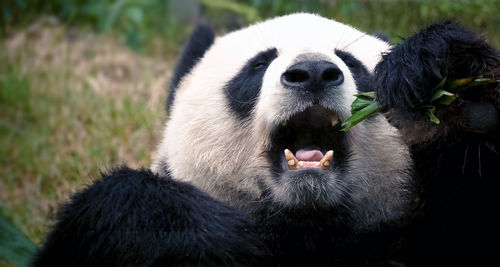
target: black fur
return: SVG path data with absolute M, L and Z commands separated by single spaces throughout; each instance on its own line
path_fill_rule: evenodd
M 399 261 L 397 248 L 396 244 L 400 235 L 400 228 L 387 225 L 380 226 L 379 231 L 367 232 L 356 232 L 350 226 L 355 218 L 349 216 L 348 207 L 321 207 L 309 206 L 298 208 L 286 208 L 281 205 L 264 201 L 261 208 L 254 215 L 257 219 L 258 224 L 257 228 L 261 237 L 268 245 L 273 254 L 269 262 L 273 264 L 292 265 L 315 265 L 352 266 L 366 265 L 371 266 L 378 264 L 382 266 L 391 264 L 391 261 L 395 263 Z
M 382 31 L 376 31 L 372 33 L 371 36 L 375 37 L 387 43 L 392 44 L 392 43 L 389 37 Z
M 481 76 L 498 77 L 500 64 L 500 53 L 476 35 L 456 24 L 450 22 L 431 26 L 395 47 L 378 65 L 375 73 L 378 83 L 377 92 L 378 100 L 389 108 L 390 119 L 402 130 L 403 140 L 410 140 L 410 150 L 414 163 L 414 176 L 417 192 L 413 210 L 408 212 L 407 225 L 401 238 L 402 255 L 407 262 L 416 264 L 445 263 L 472 261 L 476 264 L 494 259 L 494 249 L 490 246 L 497 241 L 493 235 L 497 230 L 495 210 L 499 203 L 497 191 L 500 177 L 500 133 L 497 126 L 500 107 L 500 89 L 497 84 L 483 88 L 473 88 L 468 92 L 460 95 L 453 105 L 438 107 L 438 114 L 442 114 L 442 123 L 438 125 L 429 122 L 427 116 L 421 116 L 420 105 L 429 101 L 435 87 L 444 77 L 452 78 L 475 77 Z M 478 115 L 489 117 L 463 124 Z M 471 106 L 479 105 L 471 112 Z
M 251 265 L 259 263 L 265 256 L 266 251 L 258 239 L 250 220 L 235 209 L 215 200 L 189 184 L 174 181 L 169 177 L 159 177 L 147 170 L 134 170 L 122 167 L 107 174 L 83 191 L 75 194 L 58 215 L 58 222 L 49 235 L 46 242 L 34 259 L 34 266 L 159 266 L 182 265 Z
M 277 51 L 274 47 L 270 49 L 266 50 L 259 53 L 248 61 L 239 72 L 225 87 L 225 93 L 228 104 L 232 111 L 241 119 L 247 118 L 250 114 L 255 105 L 261 89 L 263 77 L 269 65 L 277 56 Z
M 182 78 L 191 71 L 198 61 L 202 58 L 206 51 L 210 48 L 213 43 L 215 38 L 214 33 L 211 27 L 207 25 L 202 24 L 197 27 L 189 39 L 178 61 L 170 84 L 169 91 L 166 108 L 168 113 L 174 101 L 176 90 Z
M 413 36 L 394 48 L 391 52 L 383 56 L 382 60 L 375 69 L 375 77 L 377 77 L 377 96 L 385 107 L 401 110 L 416 111 L 424 103 L 428 103 L 433 94 L 433 90 L 444 77 L 448 79 L 483 76 L 491 76 L 498 66 L 499 58 L 497 51 L 486 43 L 482 38 L 457 24 L 448 22 L 432 25 Z

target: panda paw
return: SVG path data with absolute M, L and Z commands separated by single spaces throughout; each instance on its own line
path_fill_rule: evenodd
M 438 131 L 448 131 L 467 127 L 467 121 L 472 121 L 470 109 L 464 110 L 465 105 L 460 105 L 468 102 L 479 103 L 486 103 L 488 110 L 494 109 L 498 111 L 500 100 L 498 88 L 494 93 L 475 89 L 471 96 L 469 92 L 465 102 L 457 101 L 452 105 L 436 109 L 436 115 L 446 118 L 446 122 L 439 127 L 429 121 L 423 106 L 430 103 L 437 86 L 444 79 L 450 80 L 459 78 L 498 77 L 500 73 L 500 53 L 489 45 L 479 36 L 457 24 L 449 22 L 434 24 L 412 36 L 393 48 L 390 52 L 382 56 L 380 63 L 375 67 L 375 76 L 377 80 L 377 99 L 389 112 L 393 124 L 399 128 L 405 127 L 415 131 L 415 123 L 420 123 L 420 133 L 436 127 L 430 133 L 434 134 Z M 410 124 L 414 127 L 406 127 Z

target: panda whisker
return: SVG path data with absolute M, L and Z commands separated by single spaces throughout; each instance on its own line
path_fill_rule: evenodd
M 338 38 L 337 42 L 334 48 L 334 50 L 337 49 L 341 41 L 345 35 L 348 29 L 349 28 L 345 28 L 343 32 L 342 30 L 342 35 L 341 33 L 340 38 Z
M 226 95 L 230 97 L 232 100 L 232 101 L 236 102 L 240 104 L 250 104 L 255 102 L 256 100 L 256 98 L 253 98 L 247 101 L 242 101 L 236 98 L 232 95 L 231 94 L 227 89 L 225 86 L 224 89 L 226 93 Z
M 364 37 L 368 35 L 368 33 L 366 33 L 362 34 L 362 35 L 351 42 L 349 43 L 340 50 L 345 50 L 345 49 L 358 41 Z
M 287 206 L 282 206 L 282 207 L 277 210 L 277 211 L 272 214 L 268 216 L 267 215 L 265 219 L 269 219 L 275 216 L 283 211 L 286 207 Z

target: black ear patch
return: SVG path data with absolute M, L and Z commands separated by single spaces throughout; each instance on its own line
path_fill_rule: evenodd
M 393 44 L 392 43 L 390 39 L 384 32 L 380 31 L 377 31 L 370 34 L 370 35 L 389 44 Z
M 278 55 L 277 48 L 272 48 L 267 50 L 266 50 L 259 53 L 248 61 L 239 72 L 236 76 L 232 78 L 224 88 L 226 97 L 228 101 L 229 106 L 234 113 L 241 119 L 247 118 L 250 114 L 255 105 L 255 101 L 259 95 L 261 89 L 263 77 L 268 67 L 271 63 Z
M 191 70 L 211 46 L 213 44 L 215 37 L 214 31 L 210 26 L 201 24 L 197 27 L 191 35 L 185 46 L 183 51 L 177 63 L 174 73 L 173 77 L 170 84 L 168 97 L 167 100 L 167 112 L 169 112 L 174 100 L 177 87 L 178 87 L 179 83 L 184 76 L 191 71 Z

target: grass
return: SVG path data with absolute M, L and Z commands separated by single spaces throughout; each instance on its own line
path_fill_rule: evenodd
M 126 164 L 132 167 L 146 167 L 150 165 L 152 154 L 158 141 L 165 118 L 164 108 L 166 89 L 172 66 L 172 59 L 190 27 L 179 23 L 164 0 L 90 0 L 86 1 L 74 0 L 14 0 L 0 6 L 0 106 L 0 211 L 38 245 L 42 243 L 49 226 L 53 224 L 58 206 L 73 193 L 91 182 L 102 171 L 120 164 Z M 447 19 L 454 19 L 482 34 L 496 47 L 500 47 L 500 1 L 487 0 L 469 1 L 391 1 L 387 0 L 373 1 L 322 0 L 318 1 L 288 1 L 242 0 L 236 5 L 230 0 L 206 1 L 202 0 L 207 20 L 215 26 L 218 32 L 228 31 L 263 18 L 299 11 L 315 12 L 355 26 L 369 32 L 381 30 L 396 42 L 432 22 Z
M 148 167 L 151 162 L 151 154 L 157 142 L 165 116 L 164 108 L 165 92 L 170 67 L 163 58 L 153 59 L 137 55 L 118 42 L 115 37 L 105 37 L 86 32 L 75 32 L 69 37 L 68 28 L 50 20 L 43 19 L 5 40 L 0 51 L 0 156 L 0 200 L 2 212 L 32 240 L 37 244 L 41 243 L 49 226 L 53 223 L 58 205 L 67 199 L 72 193 L 90 183 L 101 171 L 120 164 L 126 164 L 133 167 Z

